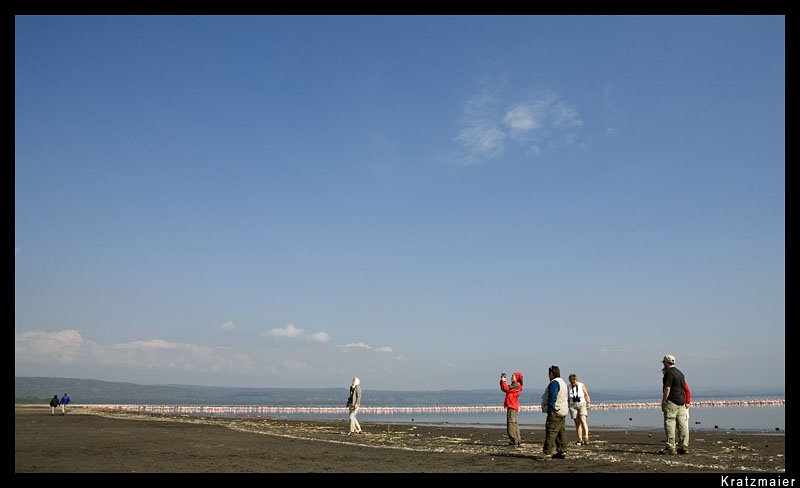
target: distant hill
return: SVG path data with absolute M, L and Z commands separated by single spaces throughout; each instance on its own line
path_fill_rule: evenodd
M 202 405 L 263 405 L 286 406 L 344 406 L 348 392 L 346 388 L 311 389 L 301 388 L 261 388 L 217 387 L 186 385 L 143 385 L 121 382 L 112 382 L 88 379 L 41 377 L 15 377 L 15 403 L 40 403 L 47 404 L 52 396 L 68 393 L 74 403 Z M 475 405 L 502 405 L 503 393 L 496 389 L 412 391 L 364 389 L 364 405 L 399 406 Z M 607 393 L 589 390 L 594 402 L 660 401 L 660 391 Z M 523 390 L 519 401 L 524 405 L 538 405 L 545 385 L 537 385 Z M 723 398 L 743 395 L 723 391 L 707 392 L 693 388 L 693 398 Z M 782 396 L 782 392 L 774 395 Z
M 112 382 L 87 379 L 40 377 L 15 377 L 15 403 L 47 403 L 54 393 L 60 396 L 66 391 L 75 403 L 207 405 L 255 405 L 298 406 L 343 406 L 349 393 L 346 388 L 315 389 L 293 388 L 252 388 L 181 385 L 143 385 L 121 382 Z M 462 390 L 402 391 L 364 389 L 364 404 L 401 406 L 452 405 L 495 405 L 502 402 L 503 396 L 499 389 Z M 539 404 L 541 394 L 538 387 L 535 391 L 524 390 L 521 396 L 523 404 Z M 595 401 L 608 401 L 621 400 L 621 396 L 592 393 Z

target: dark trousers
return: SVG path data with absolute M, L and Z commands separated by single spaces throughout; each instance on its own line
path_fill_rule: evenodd
M 555 448 L 555 452 L 566 453 L 567 442 L 565 424 L 565 418 L 555 413 L 551 413 L 547 415 L 545 427 L 546 427 L 545 441 L 543 449 L 544 455 L 552 455 Z
M 518 412 L 511 408 L 507 408 L 507 433 L 511 443 L 518 445 L 522 443 L 521 435 L 519 430 L 518 421 Z

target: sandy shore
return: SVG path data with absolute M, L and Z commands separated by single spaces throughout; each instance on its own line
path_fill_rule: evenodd
M 663 446 L 663 430 L 636 431 L 593 429 L 589 446 L 571 445 L 566 460 L 545 460 L 541 454 L 544 429 L 523 429 L 522 434 L 526 444 L 518 448 L 508 446 L 504 429 L 402 424 L 364 424 L 364 435 L 346 435 L 347 421 L 302 421 L 255 418 L 205 418 L 171 415 L 151 415 L 105 412 L 74 408 L 65 416 L 51 416 L 49 407 L 16 405 L 15 410 L 15 473 L 351 473 L 355 472 L 390 473 L 681 473 L 687 472 L 785 474 L 785 439 L 783 432 L 693 431 L 691 438 L 691 454 L 664 457 L 655 453 Z M 575 441 L 574 430 L 568 429 L 568 438 Z

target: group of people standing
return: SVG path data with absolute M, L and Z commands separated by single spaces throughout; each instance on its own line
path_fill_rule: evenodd
M 559 366 L 551 365 L 548 369 L 548 384 L 542 396 L 541 409 L 547 416 L 545 423 L 545 434 L 543 453 L 546 458 L 565 459 L 568 441 L 566 436 L 565 419 L 568 413 L 575 422 L 577 440 L 576 445 L 588 445 L 590 442 L 587 418 L 591 403 L 590 395 L 586 387 L 574 373 L 569 375 L 569 386 L 561 377 L 561 372 Z M 662 392 L 662 411 L 664 415 L 665 447 L 658 453 L 667 455 L 688 454 L 689 448 L 688 410 L 690 402 L 690 390 L 682 372 L 675 367 L 676 358 L 672 355 L 665 355 L 662 360 L 663 367 Z M 511 384 L 507 384 L 506 373 L 500 375 L 500 388 L 506 395 L 503 407 L 507 409 L 507 434 L 509 438 L 509 445 L 520 447 L 523 443 L 518 424 L 519 396 L 523 389 L 523 374 L 517 371 L 511 375 Z
M 66 405 L 70 403 L 70 398 L 67 393 L 65 393 L 59 401 L 58 395 L 54 395 L 49 404 L 51 408 L 51 415 L 54 415 L 56 408 L 60 406 L 61 408 L 62 415 L 65 415 L 66 411 Z
M 542 396 L 541 406 L 543 413 L 547 414 L 545 425 L 546 432 L 543 450 L 545 456 L 553 458 L 565 458 L 567 441 L 565 427 L 565 418 L 568 413 L 575 422 L 578 439 L 577 445 L 589 444 L 589 433 L 587 419 L 590 402 L 589 394 L 584 384 L 578 381 L 577 375 L 573 374 L 569 375 L 570 385 L 568 386 L 561 377 L 560 367 L 553 365 L 548 368 L 548 375 L 549 383 Z M 505 372 L 500 376 L 500 388 L 506 395 L 503 407 L 507 409 L 507 434 L 509 438 L 509 445 L 520 447 L 523 443 L 518 424 L 519 396 L 523 389 L 523 376 L 521 372 L 514 372 L 511 377 L 511 385 L 507 384 Z

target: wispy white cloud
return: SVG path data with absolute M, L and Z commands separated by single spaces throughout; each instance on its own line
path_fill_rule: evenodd
M 80 357 L 80 352 L 84 342 L 80 333 L 72 328 L 52 333 L 38 330 L 15 333 L 15 360 L 23 363 L 45 361 L 50 361 L 60 364 L 70 364 Z
M 388 346 L 382 346 L 384 347 L 379 347 L 375 349 L 378 352 L 385 352 L 390 353 L 392 352 L 392 348 Z
M 496 126 L 471 126 L 461 130 L 455 139 L 466 146 L 468 152 L 463 162 L 470 164 L 476 163 L 486 159 L 492 159 L 503 154 L 505 147 L 504 141 L 506 137 L 505 133 Z
M 115 344 L 108 348 L 93 344 L 93 357 L 107 364 L 114 364 L 147 369 L 175 369 L 187 372 L 207 373 L 214 372 L 247 373 L 256 371 L 255 363 L 249 356 L 243 353 L 237 353 L 221 348 L 213 348 L 198 344 L 173 342 L 157 339 L 146 341 L 135 341 L 119 344 Z
M 235 322 L 229 321 L 227 321 L 218 326 L 219 331 L 231 332 L 237 330 L 237 328 L 234 323 Z
M 456 368 L 460 367 L 460 365 L 447 360 L 440 360 L 440 365 L 445 368 Z
M 284 328 L 274 328 L 268 331 L 262 333 L 262 335 L 267 336 L 277 337 L 298 338 L 303 337 L 304 333 L 303 329 L 298 328 L 293 325 L 294 324 L 290 324 Z
M 158 339 L 154 339 L 147 341 L 134 341 L 126 343 L 116 344 L 111 345 L 111 349 L 120 350 L 140 350 L 144 351 L 153 350 L 167 350 L 176 349 L 182 346 L 178 343 Z
M 545 127 L 553 104 L 556 99 L 555 95 L 547 93 L 538 97 L 530 99 L 514 104 L 507 109 L 502 121 L 510 131 L 513 137 L 518 138 L 524 134 Z
M 499 97 L 485 91 L 468 99 L 464 108 L 464 115 L 461 121 L 461 128 L 454 140 L 461 146 L 461 151 L 452 159 L 463 164 L 476 164 L 499 157 L 505 153 L 509 142 L 523 146 L 526 154 L 536 156 L 540 155 L 544 146 L 553 148 L 574 145 L 578 140 L 577 130 L 583 125 L 583 121 L 576 107 L 552 91 L 545 91 L 523 99 L 504 104 L 500 103 Z
M 311 334 L 307 334 L 303 329 L 297 327 L 292 324 L 288 324 L 285 328 L 274 328 L 261 334 L 264 336 L 271 337 L 277 337 L 295 339 L 300 339 L 313 342 L 318 342 L 322 343 L 330 341 L 330 335 L 322 331 Z
M 505 143 L 506 135 L 498 123 L 499 105 L 499 97 L 489 90 L 484 90 L 468 98 L 464 106 L 464 112 L 461 122 L 462 126 L 454 140 L 466 151 L 454 157 L 456 161 L 462 164 L 475 164 L 487 159 L 491 159 L 502 155 L 505 149 Z
M 213 348 L 196 344 L 175 342 L 161 339 L 140 340 L 103 346 L 93 341 L 84 341 L 80 333 L 72 328 L 58 332 L 30 331 L 15 335 L 15 363 L 24 364 L 87 364 L 98 368 L 113 365 L 120 365 L 136 369 L 155 370 L 164 370 L 168 369 L 202 373 L 215 372 L 250 373 L 256 370 L 255 363 L 248 355 L 221 348 Z
M 563 100 L 558 102 L 553 106 L 552 111 L 553 127 L 580 127 L 583 123 L 575 107 Z
M 308 336 L 308 340 L 314 342 L 324 343 L 330 341 L 331 338 L 329 334 L 325 332 L 320 331 L 312 334 Z
M 405 361 L 409 360 L 404 356 L 402 355 L 398 355 L 393 358 L 400 361 Z
M 604 348 L 600 350 L 600 351 L 604 353 L 627 353 L 628 351 L 622 348 Z
M 363 342 L 356 342 L 354 343 L 350 343 L 343 345 L 339 345 L 336 347 L 347 349 L 357 348 L 366 349 L 371 349 L 371 346 Z

